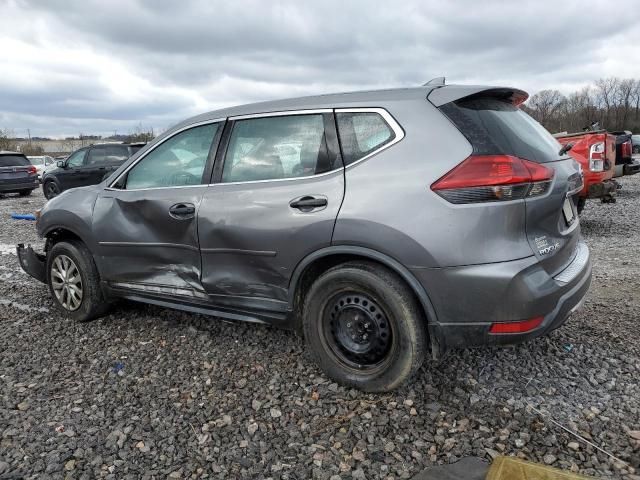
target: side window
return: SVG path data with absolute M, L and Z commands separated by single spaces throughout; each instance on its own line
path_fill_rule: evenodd
M 203 176 L 212 143 L 220 124 L 209 124 L 186 130 L 177 134 L 160 144 L 150 152 L 128 172 L 124 189 L 152 188 L 203 184 Z
M 346 166 L 362 158 L 393 140 L 395 136 L 394 132 L 381 115 L 375 112 L 336 112 L 338 130 L 343 153 L 343 158 Z
M 72 167 L 79 167 L 83 165 L 84 163 L 85 156 L 88 150 L 84 149 L 78 151 L 74 153 L 68 158 L 67 162 L 67 166 Z
M 101 146 L 93 146 L 89 151 L 87 159 L 85 163 L 88 166 L 96 166 L 105 164 L 105 147 Z
M 120 164 L 124 162 L 129 156 L 128 147 L 123 145 L 108 145 L 104 147 L 105 155 L 105 163 L 110 164 Z
M 235 121 L 224 162 L 222 177 L 222 183 L 303 177 L 325 172 L 331 169 L 327 153 L 323 114 L 308 114 L 258 118 Z

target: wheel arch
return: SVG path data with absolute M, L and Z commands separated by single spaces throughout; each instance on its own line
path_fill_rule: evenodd
M 50 175 L 52 176 L 46 176 L 41 179 L 41 183 L 43 191 L 44 193 L 44 188 L 47 182 L 51 182 L 57 185 L 60 190 L 60 194 L 62 191 L 62 187 L 60 182 L 55 175 Z
M 383 253 L 366 247 L 352 246 L 331 246 L 313 252 L 300 261 L 294 270 L 289 283 L 288 297 L 289 307 L 295 314 L 299 314 L 302 301 L 314 278 L 330 268 L 343 263 L 354 260 L 369 260 L 384 266 L 399 276 L 410 288 L 420 303 L 426 321 L 433 358 L 439 358 L 443 352 L 444 343 L 440 337 L 436 312 L 427 292 L 412 273 L 398 261 Z
M 87 243 L 79 233 L 74 229 L 67 226 L 56 225 L 52 225 L 46 229 L 43 233 L 43 237 L 47 240 L 50 246 L 61 241 L 68 240 L 77 240 L 87 245 Z

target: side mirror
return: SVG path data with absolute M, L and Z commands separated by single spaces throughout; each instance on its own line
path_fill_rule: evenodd
M 56 163 L 57 167 L 61 168 L 65 168 L 66 164 L 65 166 L 65 161 L 61 160 L 58 160 Z

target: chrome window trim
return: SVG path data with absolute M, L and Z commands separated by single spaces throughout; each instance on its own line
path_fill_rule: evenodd
M 229 117 L 229 120 L 232 121 L 250 119 L 265 117 L 289 116 L 296 115 L 304 115 L 317 114 L 332 113 L 334 108 L 322 108 L 320 109 L 308 109 L 284 111 L 270 112 L 257 113 L 234 116 Z
M 341 173 L 344 169 L 344 167 L 340 167 L 320 174 L 309 175 L 300 177 L 292 177 L 275 179 L 255 180 L 248 181 L 226 182 L 213 183 L 208 185 L 209 186 L 236 185 L 241 184 L 253 184 L 257 183 L 278 182 L 297 180 L 301 180 L 317 178 L 333 174 Z
M 405 133 L 401 126 L 389 112 L 385 108 L 377 107 L 355 107 L 353 108 L 334 108 L 335 114 L 342 113 L 376 113 L 380 115 L 394 132 L 395 136 L 391 142 L 385 144 L 361 158 L 343 168 L 347 170 L 363 161 L 400 142 L 404 138 Z
M 123 175 L 125 175 L 144 158 L 158 147 L 170 139 L 183 132 L 190 129 L 205 125 L 223 122 L 227 121 L 225 116 L 222 118 L 212 119 L 194 123 L 185 126 L 177 130 L 159 142 L 146 152 L 145 152 L 130 165 L 113 181 L 104 189 L 114 191 L 138 191 L 173 188 L 183 188 L 204 187 L 208 184 L 202 184 L 178 186 L 172 186 L 152 187 L 136 189 L 119 189 L 112 186 L 119 181 Z

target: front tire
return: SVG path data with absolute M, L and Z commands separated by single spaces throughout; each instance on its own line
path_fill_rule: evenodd
M 47 280 L 52 298 L 57 307 L 70 317 L 78 321 L 88 321 L 104 314 L 109 309 L 109 304 L 105 298 L 100 287 L 100 278 L 91 254 L 82 242 L 74 240 L 57 242 L 52 248 L 47 256 Z
M 314 282 L 306 296 L 303 311 L 303 328 L 306 341 L 315 360 L 326 374 L 339 383 L 371 392 L 384 392 L 393 390 L 413 376 L 422 363 L 427 346 L 427 339 L 422 311 L 412 292 L 398 276 L 377 264 L 366 262 L 351 262 L 329 269 Z
M 23 190 L 19 192 L 19 194 L 22 198 L 23 197 L 31 195 L 32 191 L 33 190 Z
M 56 182 L 52 180 L 47 180 L 43 185 L 43 192 L 46 199 L 49 200 L 60 194 L 60 188 L 56 183 Z

